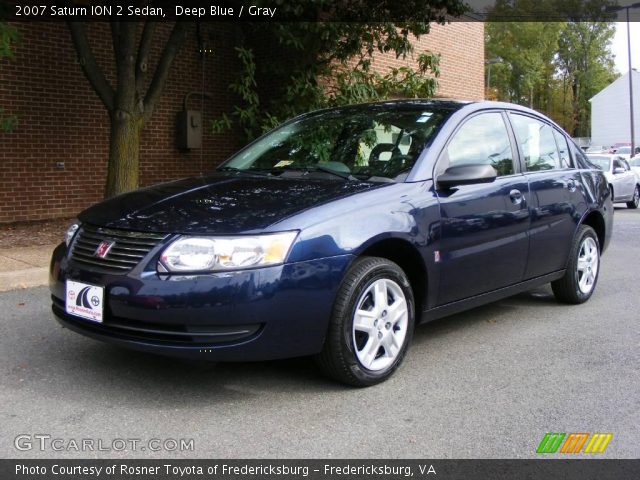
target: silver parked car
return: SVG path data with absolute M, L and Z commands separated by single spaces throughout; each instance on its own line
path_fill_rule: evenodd
M 626 202 L 628 208 L 636 209 L 640 203 L 640 180 L 637 174 L 632 169 L 626 159 L 615 154 L 588 154 L 588 160 L 598 168 L 603 170 L 608 182 L 613 202 Z
M 629 165 L 630 165 L 632 170 L 636 173 L 636 175 L 640 182 L 640 154 L 638 154 L 630 159 L 629 161 Z

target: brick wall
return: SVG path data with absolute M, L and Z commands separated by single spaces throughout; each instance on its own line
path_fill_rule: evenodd
M 12 132 L 0 134 L 0 223 L 70 216 L 102 198 L 105 180 L 109 125 L 107 113 L 80 70 L 66 25 L 62 23 L 17 24 L 20 36 L 14 59 L 0 59 L 0 105 L 9 113 L 19 115 L 19 124 Z M 140 186 L 201 173 L 212 169 L 241 145 L 236 135 L 214 135 L 205 128 L 203 151 L 179 152 L 175 145 L 175 114 L 181 110 L 184 94 L 202 90 L 203 60 L 197 52 L 196 32 L 193 28 L 171 71 L 165 92 L 142 136 L 140 156 Z M 416 53 L 426 49 L 442 54 L 439 96 L 481 100 L 483 93 L 483 24 L 455 22 L 446 26 L 436 26 L 416 44 Z M 229 25 L 204 24 L 203 38 L 214 38 L 214 53 L 204 56 L 204 90 L 213 93 L 214 100 L 205 100 L 204 126 L 208 126 L 208 120 L 230 110 L 234 99 L 227 88 L 236 70 L 237 60 L 230 46 L 232 35 Z M 88 27 L 90 42 L 97 59 L 110 81 L 115 82 L 109 25 L 93 23 Z M 151 53 L 151 67 L 155 67 L 163 41 L 169 34 L 170 25 L 160 25 L 156 32 L 157 43 Z M 397 61 L 394 57 L 385 55 L 376 59 L 376 68 L 384 69 L 394 65 L 414 62 L 413 57 Z M 191 108 L 201 110 L 200 99 L 192 98 Z
M 427 50 L 437 54 L 441 54 L 440 67 L 441 72 L 438 80 L 437 97 L 471 100 L 482 100 L 484 96 L 484 24 L 480 22 L 462 22 L 456 21 L 445 25 L 433 24 L 429 34 L 421 36 L 416 42 L 414 38 L 414 53 L 403 59 L 396 59 L 393 52 L 377 56 L 372 64 L 375 69 L 383 74 L 393 67 L 406 66 L 417 67 L 417 56 Z
M 0 222 L 6 222 L 72 216 L 103 197 L 108 151 L 109 120 L 106 110 L 91 88 L 79 67 L 66 25 L 62 23 L 17 23 L 20 39 L 13 59 L 0 59 L 0 105 L 8 112 L 19 116 L 19 124 L 12 132 L 0 134 Z M 202 90 L 202 58 L 197 52 L 195 27 L 190 33 L 171 71 L 165 92 L 143 132 L 140 156 L 140 186 L 191 175 L 212 169 L 241 145 L 232 136 L 212 134 L 205 128 L 202 151 L 178 152 L 175 141 L 175 117 L 187 92 Z M 226 41 L 225 25 L 216 25 L 216 45 L 221 53 L 204 56 L 205 80 L 204 90 L 216 93 L 213 101 L 205 100 L 205 126 L 211 118 L 231 109 L 233 98 L 226 89 L 234 74 L 236 59 L 232 49 L 218 43 Z M 115 72 L 109 25 L 93 23 L 88 26 L 89 40 L 97 59 L 113 85 Z M 171 25 L 159 25 L 155 35 L 157 41 L 151 52 L 150 65 L 154 68 L 164 42 L 170 31 Z M 190 108 L 201 110 L 200 98 L 191 98 Z M 55 165 L 64 161 L 63 170 Z

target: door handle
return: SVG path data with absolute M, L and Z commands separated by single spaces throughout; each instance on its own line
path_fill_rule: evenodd
M 569 191 L 571 192 L 575 192 L 576 190 L 576 184 L 574 180 L 569 180 L 566 185 Z
M 521 191 L 517 189 L 513 189 L 509 192 L 509 196 L 511 200 L 514 205 L 518 205 L 522 202 L 524 197 L 523 196 Z

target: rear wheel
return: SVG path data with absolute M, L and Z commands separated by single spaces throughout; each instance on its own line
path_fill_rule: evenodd
M 384 258 L 372 257 L 364 257 L 357 260 L 346 274 L 335 301 L 331 322 L 323 351 L 315 357 L 321 369 L 330 377 L 347 384 L 360 387 L 370 386 L 382 382 L 392 375 L 402 362 L 412 337 L 414 322 L 414 303 L 412 290 L 406 275 L 398 265 Z
M 636 184 L 632 200 L 628 202 L 627 203 L 627 207 L 631 209 L 637 209 L 640 203 L 640 186 Z
M 555 298 L 565 303 L 578 304 L 587 301 L 593 293 L 598 279 L 600 262 L 600 248 L 597 236 L 592 227 L 585 225 L 581 225 L 578 231 L 572 247 L 571 254 L 564 277 L 551 283 Z

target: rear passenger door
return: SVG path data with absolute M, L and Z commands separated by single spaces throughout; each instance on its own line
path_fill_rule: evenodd
M 530 195 L 529 207 L 531 214 L 531 224 L 529 232 L 529 256 L 524 278 L 529 279 L 554 272 L 565 268 L 574 232 L 586 206 L 583 183 L 579 170 L 575 168 L 566 137 L 552 125 L 538 118 L 519 113 L 510 112 L 509 116 L 518 145 L 523 171 L 529 183 Z

